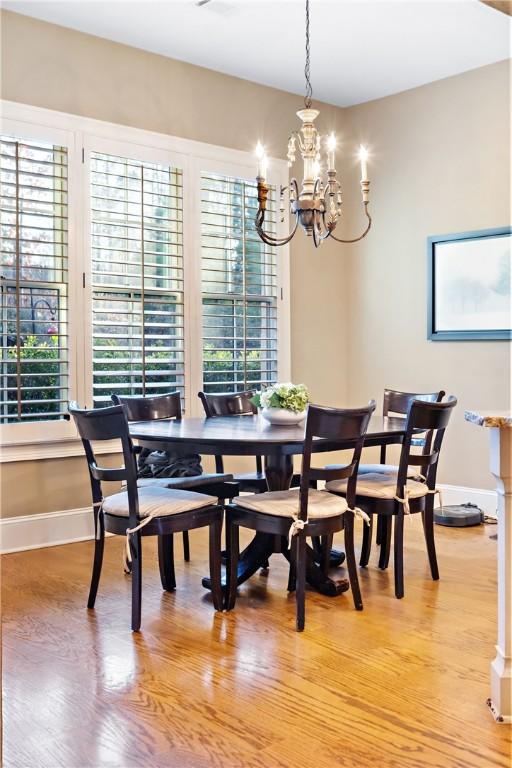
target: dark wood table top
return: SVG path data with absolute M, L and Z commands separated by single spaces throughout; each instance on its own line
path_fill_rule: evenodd
M 157 450 L 168 450 L 171 443 L 173 451 L 194 452 L 210 455 L 220 454 L 227 455 L 244 455 L 301 454 L 303 449 L 305 426 L 305 422 L 297 426 L 283 426 L 271 425 L 259 416 L 234 416 L 236 417 L 201 418 L 184 418 L 180 421 L 170 420 L 135 422 L 130 425 L 131 436 L 143 446 Z M 384 417 L 374 414 L 370 422 L 364 445 L 379 445 L 401 442 L 405 433 L 405 419 Z M 350 443 L 345 444 L 319 439 L 314 441 L 314 452 L 322 452 L 351 447 Z

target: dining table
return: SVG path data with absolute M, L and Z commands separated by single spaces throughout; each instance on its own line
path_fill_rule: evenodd
M 305 438 L 305 422 L 295 425 L 270 425 L 260 414 L 209 418 L 184 417 L 179 420 L 157 420 L 133 422 L 129 425 L 131 437 L 142 447 L 155 451 L 169 451 L 181 455 L 196 453 L 204 455 L 241 456 L 264 456 L 264 469 L 269 491 L 284 490 L 290 488 L 293 472 L 293 455 L 302 455 Z M 256 532 L 250 543 L 240 554 L 238 569 L 238 584 L 243 583 L 261 568 L 265 568 L 271 555 L 278 553 L 290 560 L 287 538 Z M 400 417 L 385 417 L 374 413 L 369 424 L 364 443 L 364 447 L 402 443 L 405 434 L 406 420 Z M 335 579 L 327 576 L 316 561 L 314 549 L 307 547 L 307 577 L 308 584 L 326 596 L 336 596 L 348 589 L 348 579 Z M 337 441 L 315 438 L 312 449 L 314 453 L 323 453 L 353 448 L 353 441 Z M 205 577 L 202 584 L 209 589 L 209 579 Z

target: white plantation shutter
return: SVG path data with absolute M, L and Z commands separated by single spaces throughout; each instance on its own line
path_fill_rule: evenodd
M 108 405 L 111 393 L 142 395 L 158 394 L 176 390 L 184 391 L 183 257 L 182 172 L 169 166 L 151 164 L 111 155 L 92 153 L 91 158 L 91 238 L 92 260 L 93 362 L 93 393 L 95 406 Z
M 254 227 L 254 220 L 257 210 L 257 190 L 254 182 L 213 174 L 201 174 L 201 239 L 202 261 L 203 349 L 203 387 L 206 392 L 234 392 L 257 388 L 276 381 L 278 362 L 277 311 L 277 272 L 276 249 L 265 245 L 259 238 Z M 273 189 L 269 195 L 266 225 L 269 232 L 275 231 L 275 214 Z
M 0 164 L 1 206 L 1 271 L 0 276 L 1 332 L 0 387 L 0 423 L 9 423 L 60 419 L 67 411 L 69 372 L 68 351 L 68 193 L 67 186 L 68 166 L 66 149 L 52 144 L 23 141 L 2 135 Z

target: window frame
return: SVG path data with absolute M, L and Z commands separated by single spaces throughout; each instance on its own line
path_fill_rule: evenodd
M 203 411 L 196 393 L 202 388 L 202 302 L 196 301 L 201 295 L 201 173 L 212 173 L 254 180 L 256 162 L 252 153 L 131 127 L 0 99 L 1 131 L 27 139 L 52 142 L 68 148 L 68 164 L 69 356 L 69 397 L 82 405 L 92 405 L 92 301 L 90 243 L 90 152 L 106 152 L 148 162 L 168 164 L 181 170 L 183 187 L 184 351 L 185 395 L 188 416 L 201 416 Z M 82 455 L 83 449 L 72 421 L 57 421 L 39 421 L 0 426 L 0 462 Z M 289 245 L 277 248 L 278 280 L 277 316 L 278 330 L 278 380 L 290 380 L 290 276 Z M 271 158 L 268 181 L 278 189 L 288 184 L 289 175 L 287 161 Z M 278 216 L 277 235 L 282 236 L 288 232 L 288 212 L 281 223 Z M 106 443 L 100 450 L 104 453 L 117 452 L 118 448 Z
M 284 289 L 283 271 L 288 274 L 289 266 L 286 258 L 287 254 L 282 254 L 282 248 L 276 246 L 276 278 L 277 352 L 277 381 L 286 381 L 290 380 L 289 357 L 289 345 L 287 352 L 281 340 L 289 338 L 289 328 L 286 324 L 286 314 L 283 310 L 284 299 L 280 289 Z M 212 160 L 207 162 L 207 168 L 204 163 L 200 163 L 198 185 L 199 183 L 198 199 L 201 200 L 201 174 L 212 174 L 254 182 L 254 163 L 250 165 L 232 163 L 228 166 L 221 162 L 216 163 Z M 276 188 L 275 202 L 276 220 L 276 237 L 284 237 L 283 226 L 280 221 L 279 204 L 279 186 L 286 184 L 274 173 L 269 175 L 268 182 Z M 201 205 L 199 205 L 199 253 L 198 257 L 199 277 L 198 289 L 201 297 L 201 306 L 203 297 L 202 284 L 201 222 Z M 202 389 L 204 372 L 203 359 L 202 312 L 201 310 L 201 321 L 200 338 L 201 344 L 199 365 L 201 369 L 199 375 Z M 252 299 L 246 295 L 243 300 L 247 304 Z M 254 296 L 254 301 L 259 297 Z
M 254 179 L 254 158 L 248 153 L 243 153 L 244 158 L 217 157 L 210 155 L 198 157 L 192 161 L 188 177 L 198 192 L 192 202 L 195 225 L 190 229 L 194 236 L 194 250 L 195 254 L 192 291 L 202 299 L 201 211 L 201 174 L 209 173 L 246 179 Z M 277 248 L 277 275 L 278 295 L 277 299 L 278 369 L 278 380 L 287 381 L 291 378 L 290 339 L 290 278 L 289 245 Z M 203 387 L 203 344 L 202 321 L 202 300 L 199 309 L 191 320 L 194 330 L 194 343 L 190 348 L 192 354 L 191 367 L 193 380 L 198 382 L 199 387 L 196 391 L 191 415 L 200 416 L 205 413 L 196 393 Z M 277 189 L 288 184 L 288 167 L 286 161 L 273 161 L 269 169 L 267 181 Z M 288 232 L 288 213 L 285 211 L 284 222 L 277 216 L 276 237 L 282 237 Z
M 76 264 L 69 258 L 77 244 L 77 227 L 70 212 L 76 208 L 75 194 L 76 190 L 76 138 L 74 132 L 58 127 L 43 125 L 35 125 L 31 122 L 4 117 L 1 122 L 2 135 L 9 135 L 27 141 L 46 142 L 67 148 L 68 172 L 68 190 L 67 194 L 68 216 L 67 225 L 68 243 L 67 262 L 68 274 L 67 297 L 68 389 L 69 400 L 76 399 L 78 375 L 76 336 L 76 326 L 80 319 L 71 308 L 76 306 Z M 14 443 L 23 445 L 51 441 L 66 440 L 76 436 L 76 430 L 71 421 L 66 419 L 52 420 L 52 419 L 36 421 L 17 422 L 0 425 L 1 438 L 0 445 L 9 445 Z
M 85 244 L 84 281 L 85 285 L 84 306 L 84 314 L 88 321 L 86 326 L 84 350 L 85 389 L 82 402 L 92 408 L 93 390 L 93 373 L 92 350 L 93 331 L 92 324 L 93 290 L 91 270 L 91 211 L 89 195 L 91 174 L 90 169 L 90 160 L 92 152 L 118 156 L 149 163 L 168 165 L 181 171 L 183 187 L 183 263 L 184 276 L 186 271 L 185 258 L 185 218 L 184 193 L 186 157 L 169 151 L 164 147 L 152 147 L 124 141 L 120 139 L 112 139 L 84 133 L 83 140 L 83 193 L 85 202 L 83 224 L 83 240 Z M 183 299 L 184 303 L 184 358 L 185 400 L 189 399 L 187 388 L 188 375 L 187 368 L 187 350 L 188 342 L 185 304 L 187 304 L 186 282 L 184 277 Z

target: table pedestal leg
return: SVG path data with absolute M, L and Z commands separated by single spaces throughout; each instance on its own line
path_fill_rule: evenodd
M 290 488 L 293 472 L 293 460 L 291 455 L 270 455 L 265 457 L 265 474 L 269 491 L 286 490 Z
M 495 658 L 491 665 L 491 698 L 487 701 L 494 717 L 499 722 L 512 723 L 512 550 L 512 427 L 503 428 L 491 428 L 491 470 L 496 479 L 498 500 L 498 530 L 497 537 L 498 555 L 497 559 L 498 575 L 498 634 Z

